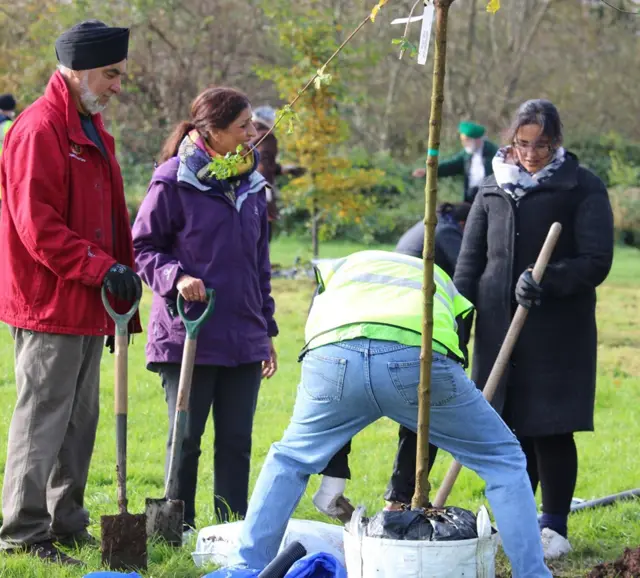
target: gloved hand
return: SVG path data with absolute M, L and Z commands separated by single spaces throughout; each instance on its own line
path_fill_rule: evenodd
M 542 289 L 538 283 L 532 278 L 532 269 L 528 267 L 520 276 L 517 282 L 515 290 L 515 297 L 518 304 L 521 305 L 527 309 L 530 309 L 532 305 L 540 305 L 540 300 L 542 293 Z
M 130 267 L 116 262 L 109 270 L 106 274 L 103 280 L 103 284 L 111 294 L 119 298 L 131 302 L 140 298 L 142 294 L 142 282 L 139 276 Z
M 315 506 L 319 511 L 332 518 L 339 518 L 348 513 L 337 502 L 339 498 L 345 499 L 343 494 L 346 486 L 346 480 L 342 478 L 337 478 L 329 476 L 323 475 L 320 486 L 312 499 Z
M 113 354 L 115 349 L 115 337 L 113 336 L 107 336 L 105 339 L 105 348 L 109 349 L 109 353 Z M 128 334 L 128 343 L 130 346 L 131 342 L 131 334 Z

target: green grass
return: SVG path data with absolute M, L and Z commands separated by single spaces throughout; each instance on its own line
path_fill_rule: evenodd
M 296 256 L 306 261 L 312 258 L 311 242 L 308 238 L 303 240 L 294 237 L 280 236 L 273 241 L 271 257 L 273 263 L 280 265 L 286 268 L 292 265 Z M 347 241 L 329 241 L 327 242 L 321 242 L 319 246 L 319 256 L 322 258 L 336 258 L 363 249 L 380 249 L 393 250 L 393 246 L 389 245 L 365 245 Z
M 640 262 L 638 251 L 621 249 L 617 252 L 613 272 L 599 291 L 599 367 L 595 433 L 578 434 L 580 468 L 576 495 L 586 499 L 603 496 L 640 486 L 638 403 L 640 396 Z M 275 280 L 273 284 L 281 333 L 277 340 L 281 369 L 273 379 L 263 383 L 255 422 L 252 476 L 253 485 L 271 443 L 281 437 L 290 417 L 300 371 L 296 358 L 302 343 L 303 328 L 312 288 L 311 282 Z M 130 349 L 129 479 L 130 512 L 143 512 L 145 497 L 162 497 L 163 491 L 164 448 L 167 429 L 166 408 L 158 377 L 144 369 L 144 335 L 136 338 Z M 596 562 L 617 558 L 626 546 L 640 546 L 640 505 L 637 501 L 570 516 L 570 533 L 574 551 L 566 560 L 553 565 L 556 577 L 583 577 Z M 397 426 L 385 418 L 355 437 L 350 461 L 354 478 L 346 490 L 352 502 L 365 504 L 370 512 L 380 509 L 396 446 Z M 99 535 L 100 515 L 117 513 L 114 469 L 115 447 L 113 408 L 113 357 L 105 353 L 103 360 L 100 427 L 85 500 L 92 516 L 92 533 Z M 41 577 L 79 577 L 100 567 L 100 550 L 86 549 L 73 553 L 89 564 L 85 570 L 57 569 L 23 556 L 9 557 L 0 554 L 0 576 L 10 578 Z M 194 544 L 177 551 L 151 544 L 148 577 L 197 577 L 205 575 L 205 569 L 196 569 L 189 556 Z M 0 330 L 0 415 L 3 431 L 7 432 L 15 398 L 13 375 L 13 345 L 7 330 Z M 204 437 L 197 500 L 197 521 L 200 527 L 213 523 L 212 500 L 212 430 L 210 422 Z M 452 494 L 452 503 L 475 511 L 484 500 L 482 482 L 471 472 L 463 470 Z M 273 245 L 273 261 L 288 267 L 298 252 L 308 254 L 307 245 L 293 239 L 277 239 Z M 322 520 L 310 501 L 319 480 L 315 475 L 296 513 L 296 517 Z M 339 256 L 363 247 L 354 244 L 328 243 L 321 245 L 321 256 Z M 431 479 L 434 488 L 441 482 L 451 459 L 439 454 Z M 6 443 L 0 444 L 0 467 L 4 467 Z M 148 318 L 148 294 L 141 309 L 145 323 Z M 509 576 L 505 559 L 500 557 L 501 576 Z

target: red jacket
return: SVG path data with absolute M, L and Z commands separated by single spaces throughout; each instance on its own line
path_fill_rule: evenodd
M 43 96 L 37 100 L 20 115 L 6 135 L 0 165 L 0 186 L 3 192 L 3 204 L 0 216 L 0 320 L 16 327 L 43 332 L 85 335 L 113 335 L 113 323 L 105 311 L 100 296 L 103 277 L 116 261 L 134 268 L 132 240 L 120 169 L 115 156 L 114 139 L 106 132 L 100 114 L 92 118 L 107 150 L 108 161 L 83 132 L 79 115 L 62 75 L 57 71 L 51 78 Z M 128 329 L 132 332 L 141 330 L 137 315 Z M 117 303 L 116 310 L 126 310 L 127 304 Z

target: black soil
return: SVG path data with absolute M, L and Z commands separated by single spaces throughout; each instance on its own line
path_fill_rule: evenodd
M 101 517 L 101 533 L 102 563 L 106 565 L 113 570 L 147 570 L 147 545 L 146 518 L 144 514 L 134 515 L 126 513 L 117 515 Z
M 624 552 L 621 557 L 614 561 L 596 565 L 587 576 L 587 578 L 636 578 L 640 577 L 640 547 L 633 549 L 625 548 Z

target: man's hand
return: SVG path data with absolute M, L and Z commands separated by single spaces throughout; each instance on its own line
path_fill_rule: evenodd
M 179 279 L 176 286 L 178 291 L 186 301 L 197 302 L 207 302 L 207 297 L 204 282 L 200 279 L 187 275 L 183 275 Z
M 120 299 L 131 302 L 140 298 L 142 294 L 142 283 L 141 279 L 133 269 L 123 264 L 117 263 L 110 268 L 103 280 L 103 284 L 110 293 Z
M 412 176 L 416 178 L 424 178 L 426 175 L 426 169 L 424 168 L 418 168 L 413 171 Z
M 278 368 L 277 358 L 277 354 L 273 343 L 273 339 L 270 339 L 269 347 L 270 349 L 270 357 L 268 361 L 263 362 L 262 367 L 262 377 L 268 379 L 272 377 L 276 372 Z
M 542 294 L 542 289 L 538 283 L 536 283 L 532 276 L 532 269 L 528 267 L 520 276 L 516 285 L 515 292 L 515 297 L 518 304 L 529 310 L 533 304 L 540 305 L 540 298 Z

